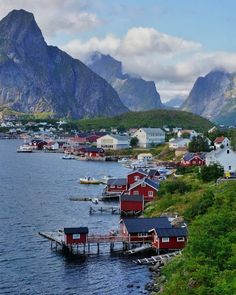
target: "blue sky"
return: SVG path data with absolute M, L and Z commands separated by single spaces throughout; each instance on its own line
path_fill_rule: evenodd
M 128 72 L 138 74 L 146 79 L 155 81 L 157 89 L 160 93 L 163 101 L 178 96 L 187 96 L 198 76 L 206 74 L 215 68 L 222 67 L 229 71 L 236 71 L 236 42 L 234 24 L 236 5 L 236 1 L 230 0 L 223 1 L 219 0 L 135 0 L 42 0 L 0 0 L 0 17 L 5 16 L 10 10 L 23 8 L 34 13 L 36 20 L 40 27 L 46 40 L 50 44 L 58 46 L 76 58 L 86 62 L 91 51 L 98 50 L 105 54 L 109 54 L 122 62 L 124 72 Z

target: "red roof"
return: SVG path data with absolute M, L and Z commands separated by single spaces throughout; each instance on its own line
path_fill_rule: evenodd
M 217 137 L 214 142 L 214 143 L 221 144 L 225 138 L 224 136 L 220 136 L 222 137 Z

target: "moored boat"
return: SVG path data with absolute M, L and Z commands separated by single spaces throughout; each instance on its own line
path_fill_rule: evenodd
M 85 178 L 80 178 L 80 184 L 99 184 L 101 183 L 100 180 L 96 179 L 92 177 L 83 177 Z
M 18 148 L 17 147 L 17 152 L 20 153 L 32 153 L 33 149 L 33 147 L 29 145 L 25 144 L 23 145 Z
M 75 157 L 69 154 L 62 156 L 62 159 L 67 160 L 74 160 L 75 158 Z

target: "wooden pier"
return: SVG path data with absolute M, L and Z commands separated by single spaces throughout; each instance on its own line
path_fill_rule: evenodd
M 182 252 L 180 251 L 174 251 L 176 252 L 171 252 L 166 254 L 154 256 L 152 256 L 149 258 L 138 259 L 134 261 L 135 263 L 140 264 L 159 264 L 160 266 L 164 264 L 168 261 L 177 256 L 182 254 Z
M 118 206 L 101 206 L 98 205 L 94 206 L 90 206 L 90 207 L 89 211 L 90 215 L 97 213 L 107 213 L 116 214 L 120 214 L 120 207 Z

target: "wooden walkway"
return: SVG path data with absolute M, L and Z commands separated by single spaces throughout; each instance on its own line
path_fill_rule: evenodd
M 64 233 L 58 231 L 56 232 L 39 232 L 39 235 L 53 242 L 55 242 L 60 245 L 62 246 L 65 245 L 64 234 Z
M 128 250 L 123 253 L 126 255 L 130 255 L 134 254 L 147 250 L 152 249 L 152 246 L 149 244 L 145 244 L 139 247 L 136 247 L 136 248 Z
M 182 254 L 182 252 L 180 251 L 175 251 L 177 252 L 173 252 L 166 254 L 154 256 L 152 256 L 149 258 L 138 259 L 134 261 L 135 263 L 140 264 L 157 264 L 161 265 L 173 258 L 177 256 Z
M 90 206 L 90 207 L 89 211 L 90 215 L 96 213 L 107 213 L 116 214 L 120 214 L 120 207 L 118 206 L 101 206 L 98 205 L 94 206 Z

